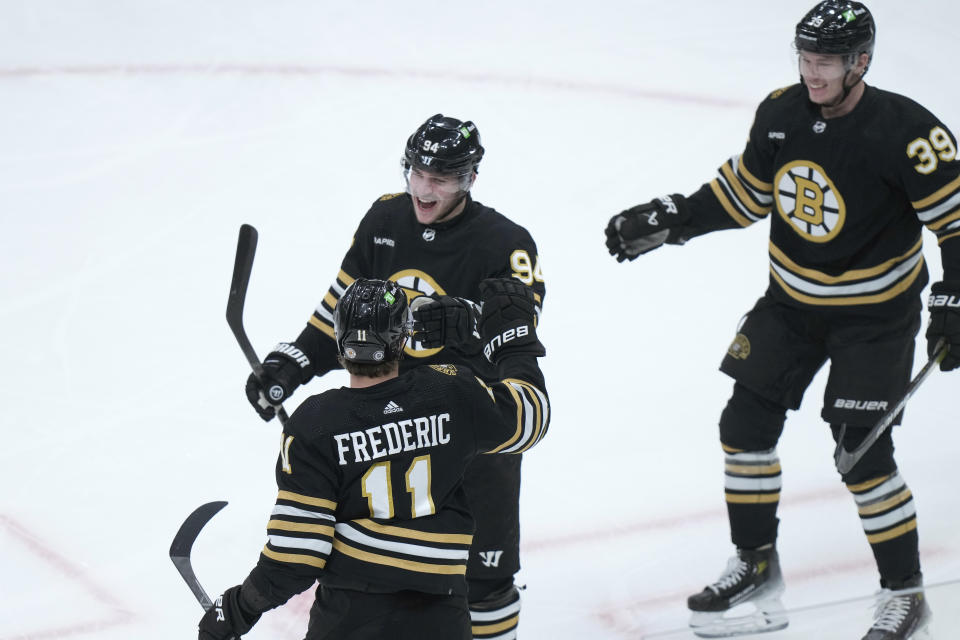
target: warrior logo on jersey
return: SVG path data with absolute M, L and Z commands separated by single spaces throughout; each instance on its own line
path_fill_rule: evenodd
M 409 303 L 413 309 L 417 306 L 414 301 L 421 296 L 428 296 L 439 297 L 447 294 L 442 287 L 430 276 L 424 272 L 416 269 L 405 269 L 388 277 L 401 286 L 404 290 Z M 423 347 L 414 336 L 407 343 L 404 350 L 407 355 L 418 358 L 423 358 L 431 356 L 439 352 L 444 347 L 430 348 Z
M 844 200 L 822 167 L 812 162 L 801 160 L 797 160 L 787 164 L 778 171 L 774 180 L 774 202 L 781 217 L 803 238 L 812 242 L 823 243 L 832 240 L 840 231 L 844 223 L 846 215 Z

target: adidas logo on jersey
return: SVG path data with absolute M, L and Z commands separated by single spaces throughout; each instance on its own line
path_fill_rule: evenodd
M 389 414 L 401 412 L 403 411 L 402 407 L 401 407 L 393 401 L 390 401 L 385 407 L 383 411 L 384 414 Z

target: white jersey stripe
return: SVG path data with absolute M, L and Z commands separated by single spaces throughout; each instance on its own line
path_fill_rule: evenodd
M 331 541 L 326 539 L 304 538 L 274 535 L 269 535 L 268 538 L 271 545 L 276 548 L 291 549 L 303 549 L 329 555 L 332 549 L 332 545 Z
M 868 517 L 861 517 L 864 531 L 869 533 L 875 531 L 887 528 L 912 518 L 916 516 L 916 510 L 913 500 L 888 513 L 880 516 Z
M 925 224 L 933 221 L 942 215 L 951 211 L 960 205 L 960 191 L 949 199 L 934 207 L 917 213 L 919 219 Z
M 482 612 L 471 610 L 470 613 L 471 621 L 475 623 L 480 622 L 487 622 L 494 621 L 509 617 L 518 613 L 521 609 L 521 602 L 519 599 L 509 605 L 495 610 Z
M 782 476 L 778 474 L 777 476 L 763 477 L 742 477 L 726 475 L 724 485 L 726 489 L 741 491 L 769 491 L 780 490 L 782 487 Z
M 384 540 L 365 534 L 344 523 L 338 523 L 335 527 L 337 536 L 371 547 L 395 553 L 428 558 L 468 561 L 469 549 L 445 549 L 421 545 Z
M 300 517 L 325 520 L 334 521 L 335 517 L 331 514 L 321 513 L 284 505 L 275 505 L 271 513 L 275 516 L 285 516 Z
M 907 259 L 880 277 L 854 284 L 834 285 L 825 285 L 812 283 L 797 276 L 771 259 L 771 267 L 788 285 L 806 294 L 821 296 L 832 296 L 861 295 L 876 292 L 885 289 L 893 284 L 911 271 L 923 257 L 921 252 L 917 252 Z

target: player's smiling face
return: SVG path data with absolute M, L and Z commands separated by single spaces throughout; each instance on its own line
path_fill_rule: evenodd
M 455 175 L 434 173 L 414 167 L 409 170 L 407 179 L 408 183 L 408 191 L 412 197 L 415 215 L 421 224 L 430 224 L 450 219 L 461 213 L 465 205 L 465 194 L 473 180 L 473 175 L 466 178 Z M 463 180 L 467 181 L 465 189 Z
M 817 104 L 832 104 L 839 100 L 843 93 L 843 84 L 847 71 L 844 61 L 845 56 L 839 55 L 818 54 L 805 51 L 800 51 L 799 56 L 799 67 L 811 101 Z

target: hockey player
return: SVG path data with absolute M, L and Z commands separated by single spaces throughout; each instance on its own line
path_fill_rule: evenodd
M 409 308 L 404 290 L 392 281 L 357 279 L 344 291 L 334 311 L 334 333 L 340 361 L 350 374 L 350 387 L 330 390 L 305 400 L 285 424 L 276 470 L 279 493 L 267 526 L 268 539 L 257 564 L 243 583 L 226 590 L 199 622 L 199 640 L 234 640 L 249 631 L 263 613 L 319 582 L 306 636 L 307 640 L 421 640 L 425 638 L 467 640 L 472 636 L 465 575 L 474 526 L 463 487 L 463 470 L 480 452 L 518 454 L 536 444 L 547 432 L 550 409 L 537 357 L 545 353 L 536 335 L 533 291 L 513 278 L 485 280 L 478 285 L 484 307 L 478 323 L 484 349 L 500 380 L 488 384 L 463 365 L 439 364 L 420 366 L 399 375 L 399 364 L 409 332 Z
M 484 381 L 496 380 L 496 372 L 480 353 L 475 329 L 478 286 L 485 277 L 512 277 L 533 289 L 539 314 L 545 290 L 535 244 L 528 231 L 494 210 L 473 200 L 470 194 L 484 150 L 475 124 L 437 114 L 421 125 L 408 139 L 402 163 L 407 192 L 379 197 L 361 221 L 335 280 L 295 341 L 278 345 L 265 359 L 262 383 L 251 375 L 247 383 L 247 396 L 265 421 L 274 417 L 273 405 L 287 399 L 299 385 L 338 367 L 332 312 L 345 287 L 360 277 L 395 280 L 404 288 L 416 312 L 417 330 L 400 365 L 402 372 L 416 366 L 439 363 L 468 364 Z M 521 599 L 512 578 L 519 569 L 519 497 L 521 456 L 482 456 L 468 467 L 464 484 L 477 527 L 466 573 L 475 637 L 515 638 Z
M 778 600 L 783 588 L 776 546 L 781 469 L 776 448 L 788 409 L 797 409 L 813 376 L 827 360 L 831 362 L 822 415 L 834 434 L 848 451 L 860 443 L 877 418 L 901 396 L 909 380 L 921 309 L 919 295 L 929 279 L 921 250 L 922 225 L 936 234 L 942 254 L 943 280 L 933 284 L 927 337 L 929 354 L 942 339 L 950 348 L 940 367 L 946 371 L 960 366 L 960 175 L 955 138 L 943 123 L 913 100 L 866 85 L 863 78 L 873 58 L 875 27 L 870 11 L 860 2 L 829 0 L 818 4 L 796 25 L 795 40 L 801 83 L 772 92 L 758 107 L 745 150 L 721 166 L 716 177 L 687 198 L 676 193 L 613 215 L 606 229 L 607 246 L 618 261 L 631 260 L 666 243 L 674 245 L 715 230 L 744 227 L 770 216 L 770 285 L 741 325 L 720 368 L 735 380 L 732 396 L 720 417 L 720 437 L 726 461 L 725 489 L 732 539 L 738 551 L 718 580 L 688 599 L 693 630 L 708 637 L 777 629 L 788 625 Z M 930 614 L 922 589 L 914 502 L 894 459 L 889 429 L 850 472 L 841 477 L 852 494 L 878 568 L 882 588 L 877 617 L 864 640 L 908 639 L 927 624 Z M 738 619 L 723 618 L 723 612 L 747 600 L 756 604 L 759 614 Z

